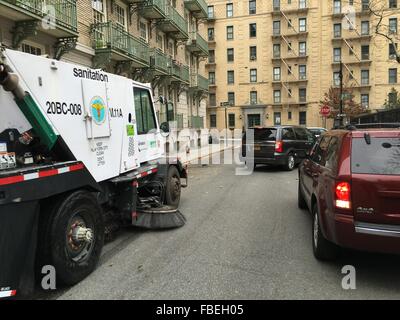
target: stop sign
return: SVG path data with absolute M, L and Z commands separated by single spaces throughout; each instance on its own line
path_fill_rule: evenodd
M 325 117 L 329 116 L 331 112 L 331 110 L 329 106 L 325 105 L 321 107 L 320 114 Z

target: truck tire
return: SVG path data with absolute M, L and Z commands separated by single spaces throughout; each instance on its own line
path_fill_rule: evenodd
M 65 197 L 60 198 L 54 205 L 47 207 L 44 213 L 44 218 L 39 228 L 40 232 L 40 236 L 38 246 L 38 253 L 40 258 L 38 259 L 37 270 L 41 269 L 42 265 L 51 265 L 55 267 L 57 284 L 73 285 L 79 282 L 89 275 L 95 268 L 98 262 L 104 242 L 104 222 L 102 209 L 93 195 L 86 191 L 76 191 Z
M 165 199 L 165 203 L 170 206 L 176 208 L 179 206 L 181 193 L 181 184 L 180 175 L 178 170 L 175 166 L 171 166 L 168 170 L 167 178 L 166 182 Z
M 318 208 L 317 204 L 314 204 L 313 211 L 312 234 L 312 243 L 314 256 L 318 260 L 324 261 L 328 261 L 335 260 L 338 255 L 338 247 L 334 244 L 327 240 L 322 233 L 319 219 Z

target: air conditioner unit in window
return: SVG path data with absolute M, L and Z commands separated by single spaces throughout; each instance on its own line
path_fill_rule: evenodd
M 251 56 L 250 59 L 251 60 L 253 61 L 257 59 L 256 56 Z

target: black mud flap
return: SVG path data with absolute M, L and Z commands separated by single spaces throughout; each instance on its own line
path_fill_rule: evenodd
M 15 203 L 0 206 L 0 298 L 7 298 L 17 295 L 27 295 L 32 293 L 34 289 L 34 268 L 39 210 L 39 204 L 36 200 L 31 202 Z

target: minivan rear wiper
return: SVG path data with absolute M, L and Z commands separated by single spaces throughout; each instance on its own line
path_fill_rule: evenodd
M 371 139 L 370 134 L 366 132 L 365 134 L 364 132 L 364 138 L 367 144 L 370 145 L 371 143 Z

